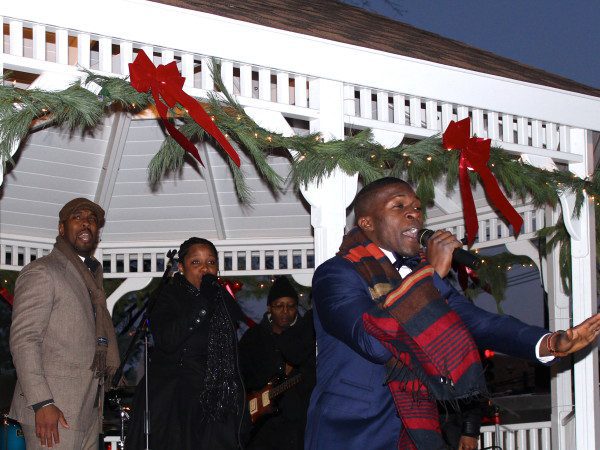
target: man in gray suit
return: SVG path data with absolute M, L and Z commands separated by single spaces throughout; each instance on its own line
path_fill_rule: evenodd
M 10 339 L 10 346 L 18 380 L 9 414 L 21 423 L 28 450 L 55 446 L 61 449 L 98 449 L 104 381 L 109 380 L 120 363 L 115 335 L 102 286 L 102 265 L 93 256 L 98 240 L 98 233 L 104 222 L 104 209 L 86 198 L 76 198 L 67 203 L 59 213 L 58 235 L 54 248 L 50 254 L 34 261 L 23 268 L 16 282 Z

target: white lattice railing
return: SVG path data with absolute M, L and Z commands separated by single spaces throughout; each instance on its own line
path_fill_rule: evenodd
M 394 93 L 350 85 L 344 85 L 344 110 L 347 122 L 355 125 L 375 128 L 384 127 L 389 124 L 391 130 L 400 129 L 409 137 L 426 137 L 442 132 L 452 120 L 460 120 L 470 116 L 472 120 L 472 133 L 480 137 L 493 139 L 493 145 L 499 145 L 505 150 L 517 153 L 525 153 L 551 157 L 559 161 L 578 161 L 580 157 L 569 153 L 569 126 L 491 111 L 398 93 Z
M 290 274 L 311 274 L 314 269 L 314 246 L 312 238 L 291 240 L 266 240 L 240 241 L 233 244 L 229 241 L 214 241 L 219 253 L 219 265 L 221 274 L 228 276 Z M 165 268 L 165 254 L 171 249 L 177 249 L 179 243 L 160 242 L 155 244 L 141 243 L 123 243 L 99 246 L 96 255 L 104 264 L 105 278 L 120 278 L 160 276 Z M 31 261 L 47 254 L 52 250 L 53 240 L 32 240 L 18 237 L 3 237 L 0 241 L 0 270 L 20 270 Z
M 497 444 L 501 450 L 551 450 L 551 422 L 543 422 L 516 424 L 500 426 L 500 431 L 497 443 L 495 440 L 496 437 L 495 426 L 486 426 L 481 428 L 480 448 L 485 448 Z
M 32 23 L 5 17 L 1 23 L 9 25 L 3 28 L 3 41 L 0 49 L 4 54 L 31 59 L 31 67 L 40 70 L 49 66 L 34 62 L 41 62 L 80 67 L 118 75 L 128 75 L 128 64 L 133 61 L 139 50 L 144 50 L 156 65 L 176 62 L 181 73 L 186 78 L 185 87 L 213 91 L 214 83 L 210 68 L 211 60 L 210 56 L 183 52 L 173 49 L 151 46 L 106 36 L 101 36 L 75 30 L 63 29 L 44 24 Z M 222 78 L 229 91 L 241 97 L 305 108 L 310 107 L 310 77 L 232 61 L 220 60 Z

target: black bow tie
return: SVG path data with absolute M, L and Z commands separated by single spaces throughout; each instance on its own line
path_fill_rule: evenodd
M 401 267 L 406 266 L 413 269 L 419 265 L 421 259 L 419 254 L 413 256 L 407 257 L 399 255 L 394 252 L 394 256 L 396 259 L 393 265 L 396 269 L 400 269 Z
M 86 257 L 84 260 L 84 264 L 89 268 L 92 273 L 94 273 L 100 265 L 100 262 L 90 257 Z

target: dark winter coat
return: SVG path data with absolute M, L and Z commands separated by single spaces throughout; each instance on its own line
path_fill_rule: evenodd
M 198 449 L 203 448 L 231 450 L 240 448 L 241 419 L 245 409 L 245 395 L 242 387 L 238 400 L 237 414 L 230 414 L 223 422 L 207 422 L 200 407 L 199 398 L 203 391 L 207 365 L 208 325 L 215 310 L 217 301 L 224 301 L 231 321 L 228 333 L 237 352 L 237 341 L 234 325 L 243 317 L 238 305 L 223 289 L 219 298 L 215 287 L 202 285 L 199 296 L 192 295 L 185 279 L 177 274 L 172 282 L 164 288 L 150 316 L 150 329 L 155 344 L 150 355 L 149 372 L 151 449 Z M 144 389 L 144 379 L 139 383 L 134 402 L 134 414 L 126 442 L 129 449 L 145 448 L 143 431 Z M 237 360 L 238 355 L 234 354 L 237 377 L 243 387 Z

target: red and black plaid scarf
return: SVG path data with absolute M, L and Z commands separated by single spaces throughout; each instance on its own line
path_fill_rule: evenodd
M 399 449 L 431 449 L 446 448 L 441 436 L 438 411 L 434 400 L 451 401 L 487 392 L 477 349 L 470 334 L 459 317 L 440 296 L 433 283 L 434 268 L 423 259 L 413 272 L 403 279 L 379 247 L 368 239 L 359 228 L 354 228 L 345 236 L 338 255 L 352 262 L 355 269 L 367 283 L 376 307 L 362 315 L 366 331 L 378 339 L 394 355 L 387 365 L 388 373 L 387 382 L 403 425 L 398 444 Z

